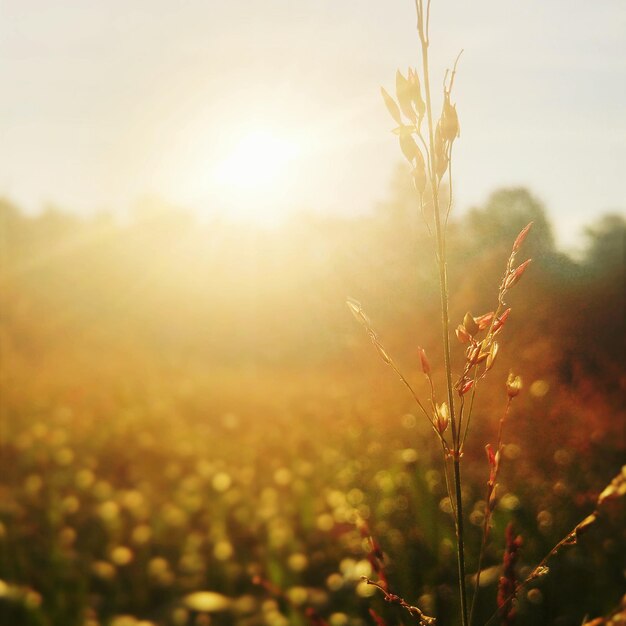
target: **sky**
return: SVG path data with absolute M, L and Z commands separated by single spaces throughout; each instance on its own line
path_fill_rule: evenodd
M 402 158 L 380 95 L 380 85 L 392 92 L 396 69 L 419 65 L 413 2 L 409 0 L 106 0 L 0 0 L 0 193 L 32 214 L 52 204 L 84 215 L 103 210 L 126 212 L 148 195 L 208 215 L 232 215 L 240 219 L 275 221 L 295 210 L 313 210 L 342 215 L 364 214 L 388 197 L 393 170 Z M 568 250 L 580 245 L 582 228 L 606 212 L 626 211 L 623 179 L 626 172 L 626 2 L 622 0 L 474 0 L 432 0 L 431 47 L 433 85 L 437 85 L 460 49 L 464 49 L 454 89 L 462 134 L 455 147 L 455 212 L 484 203 L 492 190 L 504 186 L 527 186 L 546 206 L 561 245 Z

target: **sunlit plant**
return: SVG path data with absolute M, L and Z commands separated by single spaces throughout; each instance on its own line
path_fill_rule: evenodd
M 430 0 L 415 0 L 421 56 L 421 69 L 409 68 L 406 75 L 397 70 L 394 96 L 381 87 L 384 104 L 397 126 L 392 130 L 398 137 L 401 152 L 409 163 L 419 208 L 429 232 L 434 239 L 440 298 L 442 347 L 445 389 L 438 389 L 431 374 L 431 365 L 424 349 L 417 348 L 421 369 L 428 382 L 429 396 L 423 399 L 382 342 L 359 302 L 350 298 L 347 304 L 357 320 L 365 329 L 382 360 L 398 375 L 432 429 L 441 451 L 446 488 L 454 520 L 458 569 L 459 621 L 463 626 L 471 626 L 478 593 L 484 552 L 489 539 L 492 515 L 497 502 L 497 483 L 503 447 L 503 427 L 514 399 L 522 388 L 521 378 L 511 373 L 504 385 L 506 404 L 500 421 L 495 446 L 485 445 L 489 469 L 481 546 L 478 554 L 473 597 L 470 604 L 467 586 L 468 578 L 462 492 L 464 449 L 469 430 L 476 394 L 492 368 L 499 352 L 501 334 L 512 311 L 507 305 L 507 296 L 527 271 L 532 260 L 518 260 L 523 244 L 531 229 L 532 221 L 521 230 L 512 245 L 493 310 L 477 316 L 468 312 L 452 332 L 449 313 L 450 299 L 447 268 L 446 233 L 452 204 L 453 174 L 453 147 L 460 134 L 459 116 L 452 95 L 460 53 L 444 77 L 440 106 L 436 111 L 432 96 L 429 63 Z M 522 582 L 516 579 L 516 563 L 523 540 L 507 527 L 503 569 L 498 588 L 497 608 L 487 624 L 498 618 L 502 624 L 512 624 L 515 614 L 512 602 L 520 589 L 547 572 L 546 561 L 564 546 L 576 541 L 577 536 L 597 519 L 595 513 L 580 523 Z M 365 579 L 381 591 L 386 601 L 402 607 L 422 626 L 431 626 L 437 620 L 392 591 L 386 575 L 382 550 L 363 522 L 362 531 L 370 543 L 369 558 L 378 580 Z M 457 372 L 451 348 L 453 335 L 464 348 L 464 357 Z M 370 614 L 379 626 L 385 626 L 385 621 L 371 609 Z

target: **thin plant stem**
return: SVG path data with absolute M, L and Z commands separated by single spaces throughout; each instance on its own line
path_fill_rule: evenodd
M 465 569 L 463 514 L 461 486 L 461 473 L 459 448 L 460 440 L 456 422 L 450 350 L 448 304 L 449 300 L 446 261 L 446 248 L 440 214 L 439 193 L 436 171 L 435 154 L 435 144 L 432 103 L 430 88 L 428 51 L 428 24 L 430 15 L 430 0 L 428 0 L 426 22 L 424 22 L 423 0 L 416 0 L 418 23 L 418 30 L 421 46 L 424 85 L 430 149 L 430 179 L 433 202 L 435 230 L 437 242 L 437 259 L 439 278 L 444 356 L 444 364 L 446 375 L 447 391 L 453 449 L 453 468 L 455 499 L 458 570 L 462 625 L 468 626 Z

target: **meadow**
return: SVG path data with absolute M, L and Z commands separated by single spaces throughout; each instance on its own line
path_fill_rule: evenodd
M 0 202 L 0 624 L 11 626 L 280 626 L 328 623 L 332 626 L 372 625 L 371 607 L 390 624 L 413 623 L 361 578 L 374 575 L 367 541 L 358 526 L 364 520 L 384 551 L 387 572 L 399 594 L 436 615 L 440 624 L 454 624 L 457 603 L 454 528 L 438 455 L 428 423 L 414 409 L 411 397 L 379 358 L 344 304 L 348 295 L 362 301 L 380 334 L 418 390 L 425 391 L 417 345 L 438 363 L 437 296 L 431 239 L 414 211 L 409 175 L 400 168 L 387 200 L 372 216 L 347 219 L 301 214 L 275 231 L 216 220 L 203 224 L 176 208 L 149 202 L 122 223 L 105 214 L 83 220 L 56 209 L 29 218 L 7 199 Z M 498 421 L 506 402 L 505 379 L 512 368 L 525 382 L 505 427 L 502 469 L 491 540 L 484 559 L 477 622 L 485 623 L 493 611 L 508 522 L 523 539 L 519 567 L 522 579 L 560 539 L 595 508 L 598 496 L 624 464 L 624 219 L 613 214 L 588 227 L 586 249 L 575 259 L 558 250 L 543 206 L 525 189 L 502 189 L 450 225 L 451 320 L 459 324 L 468 308 L 476 315 L 489 310 L 512 240 L 526 222 L 535 221 L 527 252 L 534 259 L 522 289 L 510 295 L 514 309 L 488 391 L 478 401 L 467 447 L 463 496 L 467 517 L 468 572 L 475 572 L 483 525 L 488 466 L 483 447 L 495 441 Z M 577 543 L 549 561 L 550 571 L 519 594 L 518 624 L 574 626 L 616 610 L 624 590 L 625 541 L 622 506 L 618 501 Z

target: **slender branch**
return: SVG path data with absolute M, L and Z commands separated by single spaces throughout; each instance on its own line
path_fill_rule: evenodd
M 473 383 L 471 391 L 470 402 L 464 432 L 462 437 L 461 442 L 460 450 L 463 451 L 464 446 L 466 438 L 468 433 L 471 420 L 476 392 L 478 376 L 478 370 L 476 370 L 474 376 Z
M 556 544 L 546 555 L 533 570 L 529 576 L 517 586 L 515 592 L 511 593 L 489 618 L 483 626 L 489 626 L 493 621 L 508 604 L 515 599 L 518 593 L 533 581 L 539 578 L 548 572 L 546 565 L 547 561 L 553 556 L 556 555 L 563 546 L 571 545 L 576 542 L 577 526 L 567 535 Z
M 417 607 L 408 603 L 401 597 L 388 591 L 380 584 L 366 577 L 362 577 L 362 580 L 367 584 L 378 588 L 383 594 L 385 600 L 390 603 L 395 604 L 403 608 L 409 612 L 409 614 L 418 619 L 420 626 L 431 626 L 436 623 L 436 619 L 426 615 Z

